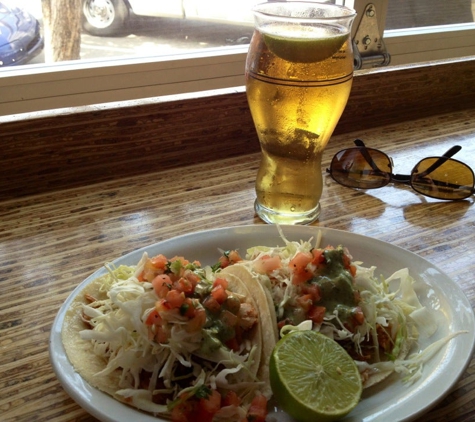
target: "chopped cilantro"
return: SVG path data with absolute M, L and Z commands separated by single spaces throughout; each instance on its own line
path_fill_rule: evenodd
M 219 262 L 215 263 L 215 264 L 211 266 L 212 271 L 215 272 L 219 270 L 220 268 L 221 270 L 221 262 Z
M 186 314 L 189 308 L 189 304 L 185 303 L 184 303 L 180 306 L 179 311 L 181 316 L 182 314 L 182 316 Z
M 195 395 L 196 397 L 202 399 L 200 398 L 207 399 L 210 395 L 212 390 L 204 385 L 202 385 L 196 390 Z
M 167 266 L 168 270 L 172 272 L 174 274 L 178 275 L 181 269 L 184 268 L 182 263 L 181 260 L 178 259 L 174 261 L 168 261 Z

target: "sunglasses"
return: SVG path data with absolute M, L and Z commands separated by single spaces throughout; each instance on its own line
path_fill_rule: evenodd
M 439 157 L 427 157 L 418 162 L 409 175 L 392 174 L 393 167 L 391 158 L 382 151 L 366 147 L 362 140 L 358 139 L 354 141 L 356 147 L 344 149 L 335 154 L 327 171 L 335 181 L 344 186 L 362 189 L 371 189 L 384 187 L 391 182 L 409 184 L 416 192 L 429 197 L 446 200 L 458 200 L 466 198 L 475 193 L 474 184 L 475 177 L 473 170 L 467 165 L 451 157 L 461 150 L 461 146 L 455 146 L 451 148 L 443 155 Z

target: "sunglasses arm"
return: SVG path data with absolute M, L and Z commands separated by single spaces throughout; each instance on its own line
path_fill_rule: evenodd
M 462 147 L 457 145 L 455 145 L 447 151 L 444 155 L 440 157 L 428 168 L 423 172 L 419 174 L 419 177 L 424 177 L 430 174 L 438 168 L 459 151 L 460 151 Z
M 375 172 L 381 172 L 377 165 L 372 158 L 363 141 L 359 139 L 357 139 L 353 141 L 357 147 L 361 148 L 361 153 L 367 162 Z

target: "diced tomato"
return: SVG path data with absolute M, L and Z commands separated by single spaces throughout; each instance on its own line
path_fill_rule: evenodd
M 172 282 L 169 276 L 165 274 L 161 274 L 157 276 L 151 282 L 156 294 L 160 298 L 164 298 L 171 289 L 172 287 Z
M 263 274 L 268 274 L 277 269 L 281 268 L 281 260 L 279 256 L 274 256 L 272 257 L 268 255 L 263 255 L 253 262 L 253 267 L 256 272 Z
M 168 262 L 168 260 L 164 255 L 160 254 L 156 256 L 151 258 L 150 259 L 150 263 L 156 268 L 164 270 L 165 269 Z
M 207 297 L 206 297 L 203 302 L 203 306 L 210 311 L 214 313 L 218 313 L 221 308 L 221 306 L 217 300 L 211 295 Z
M 319 285 L 315 283 L 306 283 L 301 285 L 301 292 L 304 294 L 310 294 L 313 302 L 317 302 L 320 301 L 321 297 L 321 293 Z
M 241 400 L 235 391 L 231 390 L 230 390 L 223 399 L 222 402 L 222 407 L 227 406 L 238 406 L 241 404 Z
M 216 285 L 211 291 L 211 295 L 220 305 L 226 301 L 227 297 L 227 293 L 225 289 L 222 285 Z
M 158 274 L 163 274 L 165 269 L 154 266 L 152 259 L 147 259 L 144 265 L 144 268 L 142 272 L 139 277 L 138 277 L 140 281 L 147 281 L 151 282 Z
M 267 414 L 267 400 L 265 396 L 261 395 L 256 395 L 252 401 L 247 414 L 247 418 L 248 422 L 265 422 Z
M 155 304 L 155 308 L 158 313 L 165 312 L 169 311 L 171 309 L 169 303 L 164 299 L 159 299 Z
M 200 277 L 196 274 L 193 272 L 188 270 L 187 272 L 186 270 L 184 277 L 190 282 L 194 289 L 196 286 L 200 281 Z
M 288 265 L 292 272 L 292 283 L 297 285 L 309 280 L 314 276 L 311 270 L 307 268 L 308 264 L 312 262 L 313 256 L 310 252 L 298 252 L 291 260 Z
M 221 256 L 220 256 L 218 261 L 220 265 L 221 268 L 223 269 L 229 266 L 230 265 L 230 261 L 228 257 L 224 255 L 223 255 Z
M 344 253 L 343 256 L 343 264 L 345 268 L 346 269 L 350 272 L 353 277 L 356 275 L 356 266 L 351 263 L 351 256 L 350 256 L 346 253 Z
M 307 312 L 312 306 L 313 304 L 312 295 L 310 294 L 306 294 L 298 296 L 297 296 L 295 300 L 296 300 L 296 304 Z
M 189 294 L 193 292 L 194 288 L 193 284 L 186 278 L 184 277 L 180 277 L 173 285 L 173 286 L 176 290 L 184 293 L 189 295 Z
M 195 313 L 194 317 L 190 319 L 186 326 L 186 330 L 189 332 L 195 332 L 199 331 L 203 327 L 206 322 L 206 311 L 202 308 L 197 308 L 196 310 L 195 308 Z
M 162 321 L 160 316 L 156 308 L 149 313 L 145 322 L 146 325 L 159 325 L 161 322 Z
M 308 269 L 304 268 L 304 269 L 298 272 L 294 272 L 292 276 L 292 283 L 295 285 L 300 285 L 308 281 L 313 277 L 313 273 Z
M 185 400 L 175 406 L 172 410 L 171 414 L 171 418 L 173 422 L 189 422 L 190 418 L 193 414 L 196 401 L 189 400 Z
M 298 252 L 292 259 L 289 263 L 289 267 L 294 271 L 300 271 L 306 267 L 312 260 L 313 259 L 313 255 L 311 253 L 307 252 Z
M 310 318 L 313 322 L 318 324 L 322 322 L 325 315 L 326 309 L 325 307 L 321 306 L 312 306 L 309 311 L 308 314 L 308 318 Z
M 169 304 L 172 309 L 176 308 L 180 308 L 183 304 L 185 300 L 185 295 L 184 293 L 177 290 L 171 290 L 167 293 L 166 298 L 166 300 Z
M 219 286 L 221 286 L 224 290 L 228 289 L 228 282 L 226 279 L 219 277 L 218 278 L 217 277 L 213 283 L 213 288 Z
M 193 318 L 196 314 L 195 309 L 193 302 L 190 298 L 185 298 L 185 300 L 181 306 L 180 309 L 180 314 L 189 318 Z
M 173 262 L 178 260 L 181 261 L 182 265 L 185 266 L 189 264 L 189 261 L 182 256 L 175 256 L 169 260 L 171 261 L 169 262 Z
M 195 421 L 206 422 L 211 422 L 214 415 L 218 412 L 221 407 L 221 394 L 216 390 L 211 390 L 211 394 L 206 398 L 201 398 L 198 403 L 198 405 L 196 417 Z
M 225 268 L 236 263 L 240 261 L 242 261 L 242 259 L 238 252 L 234 250 L 232 250 L 224 253 L 219 259 L 220 266 L 221 268 Z
M 314 249 L 313 248 L 312 253 L 313 258 L 311 262 L 318 267 L 321 264 L 325 262 L 325 258 L 323 254 L 323 250 L 321 249 Z
M 230 250 L 228 254 L 229 259 L 232 264 L 242 261 L 242 259 L 239 253 L 235 250 Z

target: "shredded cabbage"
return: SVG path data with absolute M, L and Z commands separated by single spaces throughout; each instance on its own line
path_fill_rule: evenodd
M 236 351 L 222 345 L 211 353 L 202 351 L 203 335 L 202 330 L 187 332 L 187 319 L 178 312 L 168 312 L 162 316 L 170 327 L 168 341 L 164 344 L 156 342 L 154 328 L 144 323 L 154 310 L 158 299 L 152 284 L 138 279 L 148 259 L 146 252 L 137 266 L 120 266 L 116 269 L 107 264 L 108 275 L 102 278 L 101 291 L 107 292 L 107 299 L 94 301 L 83 305 L 83 315 L 90 328 L 80 331 L 81 338 L 92 342 L 94 353 L 105 361 L 105 368 L 95 376 L 106 376 L 115 371 L 120 371 L 120 382 L 117 388 L 116 395 L 123 398 L 139 409 L 156 414 L 169 414 L 184 393 L 194 391 L 203 385 L 223 391 L 235 391 L 240 396 L 253 396 L 260 386 L 255 374 L 250 369 L 256 358 L 260 358 L 256 345 L 247 340 L 242 343 L 240 349 Z M 196 268 L 196 272 L 204 283 L 212 285 L 215 275 L 209 267 Z M 222 419 L 231 414 L 245 415 L 245 410 L 234 408 L 222 409 L 220 415 Z M 153 397 L 158 392 L 167 393 L 171 398 L 167 403 L 155 403 Z M 144 373 L 149 374 L 148 387 L 144 388 L 141 382 Z M 180 265 L 175 262 L 171 271 L 180 271 Z
M 391 371 L 402 373 L 404 382 L 414 382 L 420 375 L 424 364 L 445 344 L 461 332 L 453 333 L 433 343 L 422 352 L 418 351 L 405 358 L 399 358 L 406 355 L 409 350 L 415 350 L 420 336 L 429 338 L 435 334 L 438 328 L 433 311 L 422 305 L 414 288 L 415 281 L 411 276 L 407 268 L 400 269 L 386 279 L 375 276 L 376 266 L 364 267 L 361 262 L 352 261 L 356 268 L 356 273 L 353 279 L 353 286 L 360 296 L 359 306 L 364 313 L 364 322 L 357 326 L 355 330 L 349 330 L 336 309 L 331 313 L 327 312 L 321 324 L 306 320 L 296 325 L 284 325 L 280 332 L 281 337 L 292 330 L 316 330 L 348 346 L 348 341 L 352 342 L 353 355 L 363 376 Z M 275 307 L 278 321 L 283 321 L 285 308 L 298 292 L 297 287 L 290 282 L 292 278 L 289 263 L 299 253 L 309 253 L 315 248 L 320 248 L 321 238 L 320 231 L 315 242 L 311 239 L 306 241 L 288 241 L 280 228 L 278 228 L 285 245 L 277 247 L 255 246 L 247 250 L 245 265 L 266 288 L 270 288 Z M 281 266 L 277 269 L 263 274 L 255 270 L 255 264 L 265 256 L 280 258 Z M 378 346 L 381 338 L 381 333 L 385 333 L 391 343 L 391 351 L 381 356 Z M 371 358 L 363 358 L 365 345 L 368 354 L 368 342 L 373 345 Z M 316 269 L 309 264 L 310 271 Z

